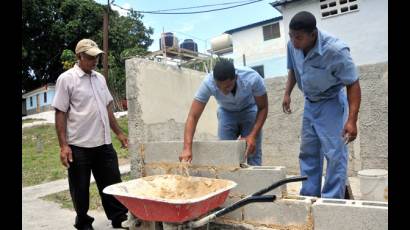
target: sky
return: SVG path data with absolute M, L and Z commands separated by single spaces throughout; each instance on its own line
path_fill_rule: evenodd
M 276 0 L 265 0 L 255 3 L 234 8 L 211 12 L 195 14 L 177 15 L 144 14 L 142 21 L 146 27 L 153 27 L 154 33 L 151 38 L 154 40 L 152 44 L 149 48 L 150 52 L 159 50 L 159 39 L 162 32 L 173 32 L 178 39 L 180 45 L 184 39 L 193 39 L 198 45 L 198 51 L 202 53 L 208 53 L 205 51 L 211 48 L 210 41 L 213 37 L 220 35 L 226 31 L 232 29 L 276 17 L 281 15 L 278 11 L 269 4 Z M 174 0 L 170 1 L 162 0 L 115 0 L 113 3 L 127 9 L 131 8 L 141 11 L 149 11 L 189 7 L 216 4 L 241 1 L 239 0 Z M 208 10 L 236 5 L 241 3 L 226 5 L 204 8 L 181 10 L 182 12 Z M 126 15 L 126 11 L 111 4 L 112 9 L 117 10 L 122 15 Z M 106 5 L 108 0 L 95 0 L 96 2 Z

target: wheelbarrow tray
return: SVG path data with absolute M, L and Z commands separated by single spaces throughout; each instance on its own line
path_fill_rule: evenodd
M 144 188 L 142 186 L 144 178 L 139 178 L 130 181 L 118 183 L 107 187 L 103 191 L 104 193 L 112 195 L 124 205 L 132 214 L 140 219 L 147 221 L 153 221 L 175 223 L 182 223 L 197 218 L 222 205 L 225 201 L 231 189 L 237 186 L 236 182 L 229 180 L 223 180 L 228 182 L 226 186 L 216 191 L 197 198 L 189 199 L 166 199 L 158 197 L 151 197 L 133 194 L 128 192 L 133 190 L 132 188 L 138 187 Z M 222 179 L 205 178 L 208 180 L 222 180 Z M 200 179 L 200 177 L 190 177 L 193 179 Z

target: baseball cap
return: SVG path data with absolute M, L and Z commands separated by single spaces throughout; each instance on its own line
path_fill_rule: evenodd
M 79 41 L 76 46 L 75 51 L 76 54 L 84 52 L 89 55 L 94 56 L 96 56 L 104 52 L 98 48 L 98 46 L 95 42 L 90 39 L 83 39 Z

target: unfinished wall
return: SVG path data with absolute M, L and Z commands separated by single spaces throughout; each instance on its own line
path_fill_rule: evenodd
M 359 135 L 356 141 L 349 145 L 349 174 L 351 175 L 362 169 L 373 168 L 380 168 L 387 169 L 388 147 L 387 139 L 388 135 L 387 126 L 388 128 L 388 93 L 387 89 L 388 81 L 388 63 L 378 63 L 380 64 L 366 65 L 358 67 L 361 88 L 362 90 L 362 100 L 359 115 L 358 129 Z M 286 166 L 288 173 L 299 173 L 299 165 L 298 161 L 301 125 L 303 112 L 303 99 L 302 94 L 296 85 L 292 93 L 291 104 L 292 114 L 288 115 L 283 113 L 281 105 L 285 88 L 286 77 L 278 77 L 271 79 L 266 79 L 265 82 L 267 87 L 269 103 L 269 113 L 264 127 L 263 146 L 263 164 L 270 165 L 282 165 Z
M 129 135 L 129 148 L 132 158 L 133 167 L 141 167 L 141 160 L 137 158 L 136 152 L 141 151 L 141 147 L 140 143 L 145 142 L 171 140 L 182 140 L 185 121 L 195 93 L 205 75 L 205 73 L 179 67 L 175 66 L 166 65 L 143 59 L 133 58 L 126 61 L 126 91 L 128 103 Z M 216 111 L 217 105 L 215 99 L 211 98 L 206 107 L 198 124 L 196 132 L 195 139 L 208 140 L 213 140 L 217 139 L 217 122 Z
M 190 107 L 193 97 L 205 74 L 197 71 L 165 65 L 146 60 L 134 58 L 126 61 L 128 111 L 130 144 L 129 149 L 132 156 L 136 156 L 137 152 L 141 151 L 141 142 L 183 140 L 184 123 Z M 387 105 L 388 63 L 359 66 L 360 81 L 362 89 L 362 101 L 359 116 L 359 135 L 356 141 L 349 145 L 349 175 L 354 175 L 358 170 L 369 168 L 380 168 L 387 169 L 387 159 L 388 155 L 387 148 L 387 127 L 388 123 L 387 116 Z M 281 106 L 285 87 L 286 77 L 278 77 L 265 80 L 269 101 L 269 113 L 263 129 L 263 165 L 281 165 L 286 167 L 289 174 L 299 174 L 298 156 L 299 152 L 301 123 L 303 110 L 303 101 L 302 94 L 299 89 L 295 86 L 292 96 L 291 108 L 293 113 L 289 115 L 283 113 Z M 217 140 L 217 121 L 216 114 L 217 104 L 212 96 L 199 122 L 195 136 L 195 140 Z M 131 158 L 136 163 L 141 161 L 136 158 Z M 133 164 L 133 168 L 140 164 Z

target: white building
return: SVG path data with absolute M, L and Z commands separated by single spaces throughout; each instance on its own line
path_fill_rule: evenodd
M 286 61 L 286 42 L 284 37 L 285 33 L 282 16 L 258 22 L 229 30 L 224 33 L 219 40 L 224 44 L 221 45 L 213 43 L 214 47 L 218 46 L 217 50 L 214 48 L 213 52 L 219 54 L 232 53 L 228 56 L 234 59 L 235 66 L 248 66 L 253 68 L 260 73 L 262 77 L 267 78 L 279 76 L 283 76 L 287 74 Z M 229 36 L 229 41 L 221 41 L 228 38 L 226 35 L 232 35 Z
M 295 14 L 301 11 L 307 11 L 315 15 L 317 23 L 317 27 L 339 38 L 349 45 L 353 60 L 357 65 L 370 64 L 384 62 L 388 62 L 388 0 L 281 0 L 269 3 L 282 13 L 286 43 L 289 39 L 288 32 L 288 26 L 291 19 Z

